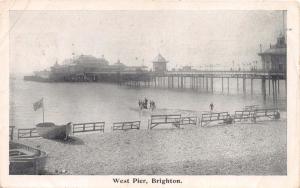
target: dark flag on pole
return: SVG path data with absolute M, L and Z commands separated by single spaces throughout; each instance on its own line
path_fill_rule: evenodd
M 38 101 L 34 103 L 33 102 L 33 107 L 34 111 L 38 110 L 38 109 L 43 107 L 43 98 Z

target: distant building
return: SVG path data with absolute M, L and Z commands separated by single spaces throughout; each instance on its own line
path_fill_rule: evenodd
M 105 68 L 109 66 L 109 62 L 103 57 L 101 58 L 97 58 L 90 55 L 81 55 L 75 59 L 71 60 L 66 60 L 63 62 L 72 62 L 69 64 L 64 64 L 60 65 L 56 62 L 54 66 L 51 67 L 51 72 L 55 74 L 63 74 L 70 73 L 68 74 L 77 73 L 92 72 L 96 72 Z
M 48 79 L 50 76 L 50 71 L 46 70 L 42 70 L 44 71 L 35 71 L 34 74 L 36 77 L 45 78 L 43 79 Z
M 25 76 L 23 80 L 44 81 L 52 81 L 56 82 L 63 81 L 69 81 L 73 82 L 80 81 L 78 82 L 85 81 L 90 81 L 119 82 L 120 80 L 120 73 L 133 73 L 133 75 L 137 73 L 139 74 L 141 73 L 148 72 L 146 66 L 127 66 L 118 60 L 115 64 L 110 65 L 108 61 L 102 56 L 102 58 L 97 58 L 90 55 L 82 55 L 75 58 L 68 59 L 64 60 L 62 64 L 55 63 L 51 68 L 50 66 L 50 71 L 45 70 L 43 71 L 36 71 L 33 76 Z
M 120 62 L 120 61 L 119 59 L 116 63 L 110 66 L 111 68 L 115 68 L 115 70 L 122 71 L 127 67 L 126 65 Z
M 285 37 L 282 35 L 277 38 L 277 43 L 274 45 L 270 45 L 270 48 L 258 54 L 262 59 L 262 68 L 264 71 L 273 72 L 284 72 L 286 71 L 287 59 L 287 51 Z
M 140 72 L 146 72 L 147 70 L 147 66 L 125 66 L 127 67 L 123 70 L 125 71 Z
M 192 71 L 192 67 L 190 66 L 183 66 L 182 69 L 182 71 Z
M 166 66 L 167 62 L 166 60 L 161 54 L 157 54 L 159 55 L 153 60 L 153 70 L 154 72 L 165 73 L 163 72 L 167 71 L 167 64 Z

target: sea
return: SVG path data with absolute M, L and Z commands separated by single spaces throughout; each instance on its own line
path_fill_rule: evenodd
M 32 104 L 43 98 L 44 105 L 44 122 L 53 122 L 56 124 L 64 124 L 68 122 L 77 123 L 105 121 L 105 131 L 110 131 L 111 127 L 114 122 L 136 121 L 141 121 L 141 129 L 147 129 L 149 117 L 153 114 L 180 114 L 183 116 L 196 116 L 200 117 L 202 113 L 206 113 L 210 110 L 209 105 L 213 103 L 215 112 L 228 112 L 232 114 L 237 110 L 242 110 L 245 105 L 258 105 L 263 108 L 266 107 L 277 107 L 286 112 L 286 97 L 285 82 L 280 80 L 280 90 L 277 102 L 272 99 L 272 94 L 268 95 L 268 82 L 266 82 L 267 86 L 267 98 L 265 102 L 261 93 L 261 80 L 254 80 L 253 87 L 253 95 L 250 95 L 250 82 L 246 83 L 247 93 L 245 96 L 242 92 L 242 79 L 240 82 L 238 91 L 237 86 L 236 79 L 230 79 L 229 92 L 227 94 L 227 81 L 224 79 L 224 87 L 222 93 L 221 80 L 216 79 L 214 82 L 214 93 L 205 92 L 205 88 L 194 90 L 187 88 L 183 89 L 175 88 L 176 89 L 145 87 L 132 87 L 116 84 L 84 82 L 72 83 L 63 82 L 59 83 L 48 83 L 42 82 L 24 81 L 22 76 L 11 76 L 9 87 L 10 94 L 9 103 L 10 126 L 15 126 L 18 128 L 33 128 L 37 124 L 43 121 L 43 110 L 39 109 L 35 111 Z M 139 110 L 138 101 L 146 99 L 154 101 L 156 105 L 156 109 L 152 111 L 147 109 Z

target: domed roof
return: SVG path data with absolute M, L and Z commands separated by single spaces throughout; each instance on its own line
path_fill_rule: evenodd
M 97 58 L 91 55 L 81 55 L 77 57 L 74 61 L 74 63 L 81 64 L 97 63 L 103 64 L 104 65 L 108 65 L 109 63 L 104 57 L 103 55 L 101 58 Z
M 153 62 L 166 63 L 167 63 L 166 59 L 159 53 L 155 59 L 154 58 Z

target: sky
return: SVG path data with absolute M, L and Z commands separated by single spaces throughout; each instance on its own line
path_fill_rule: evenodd
M 15 73 L 30 73 L 34 71 L 46 69 L 53 65 L 56 61 L 61 64 L 66 58 L 72 58 L 72 52 L 76 55 L 92 55 L 96 57 L 104 57 L 112 64 L 119 60 L 126 65 L 138 66 L 143 65 L 152 67 L 152 61 L 159 53 L 168 60 L 168 69 L 181 67 L 187 65 L 197 68 L 211 65 L 219 68 L 238 67 L 254 61 L 262 62 L 257 54 L 260 50 L 260 43 L 264 51 L 271 44 L 276 43 L 276 38 L 283 32 L 285 24 L 282 11 L 234 11 L 230 10 L 218 11 L 194 11 L 170 10 L 168 11 L 10 11 L 10 72 Z

